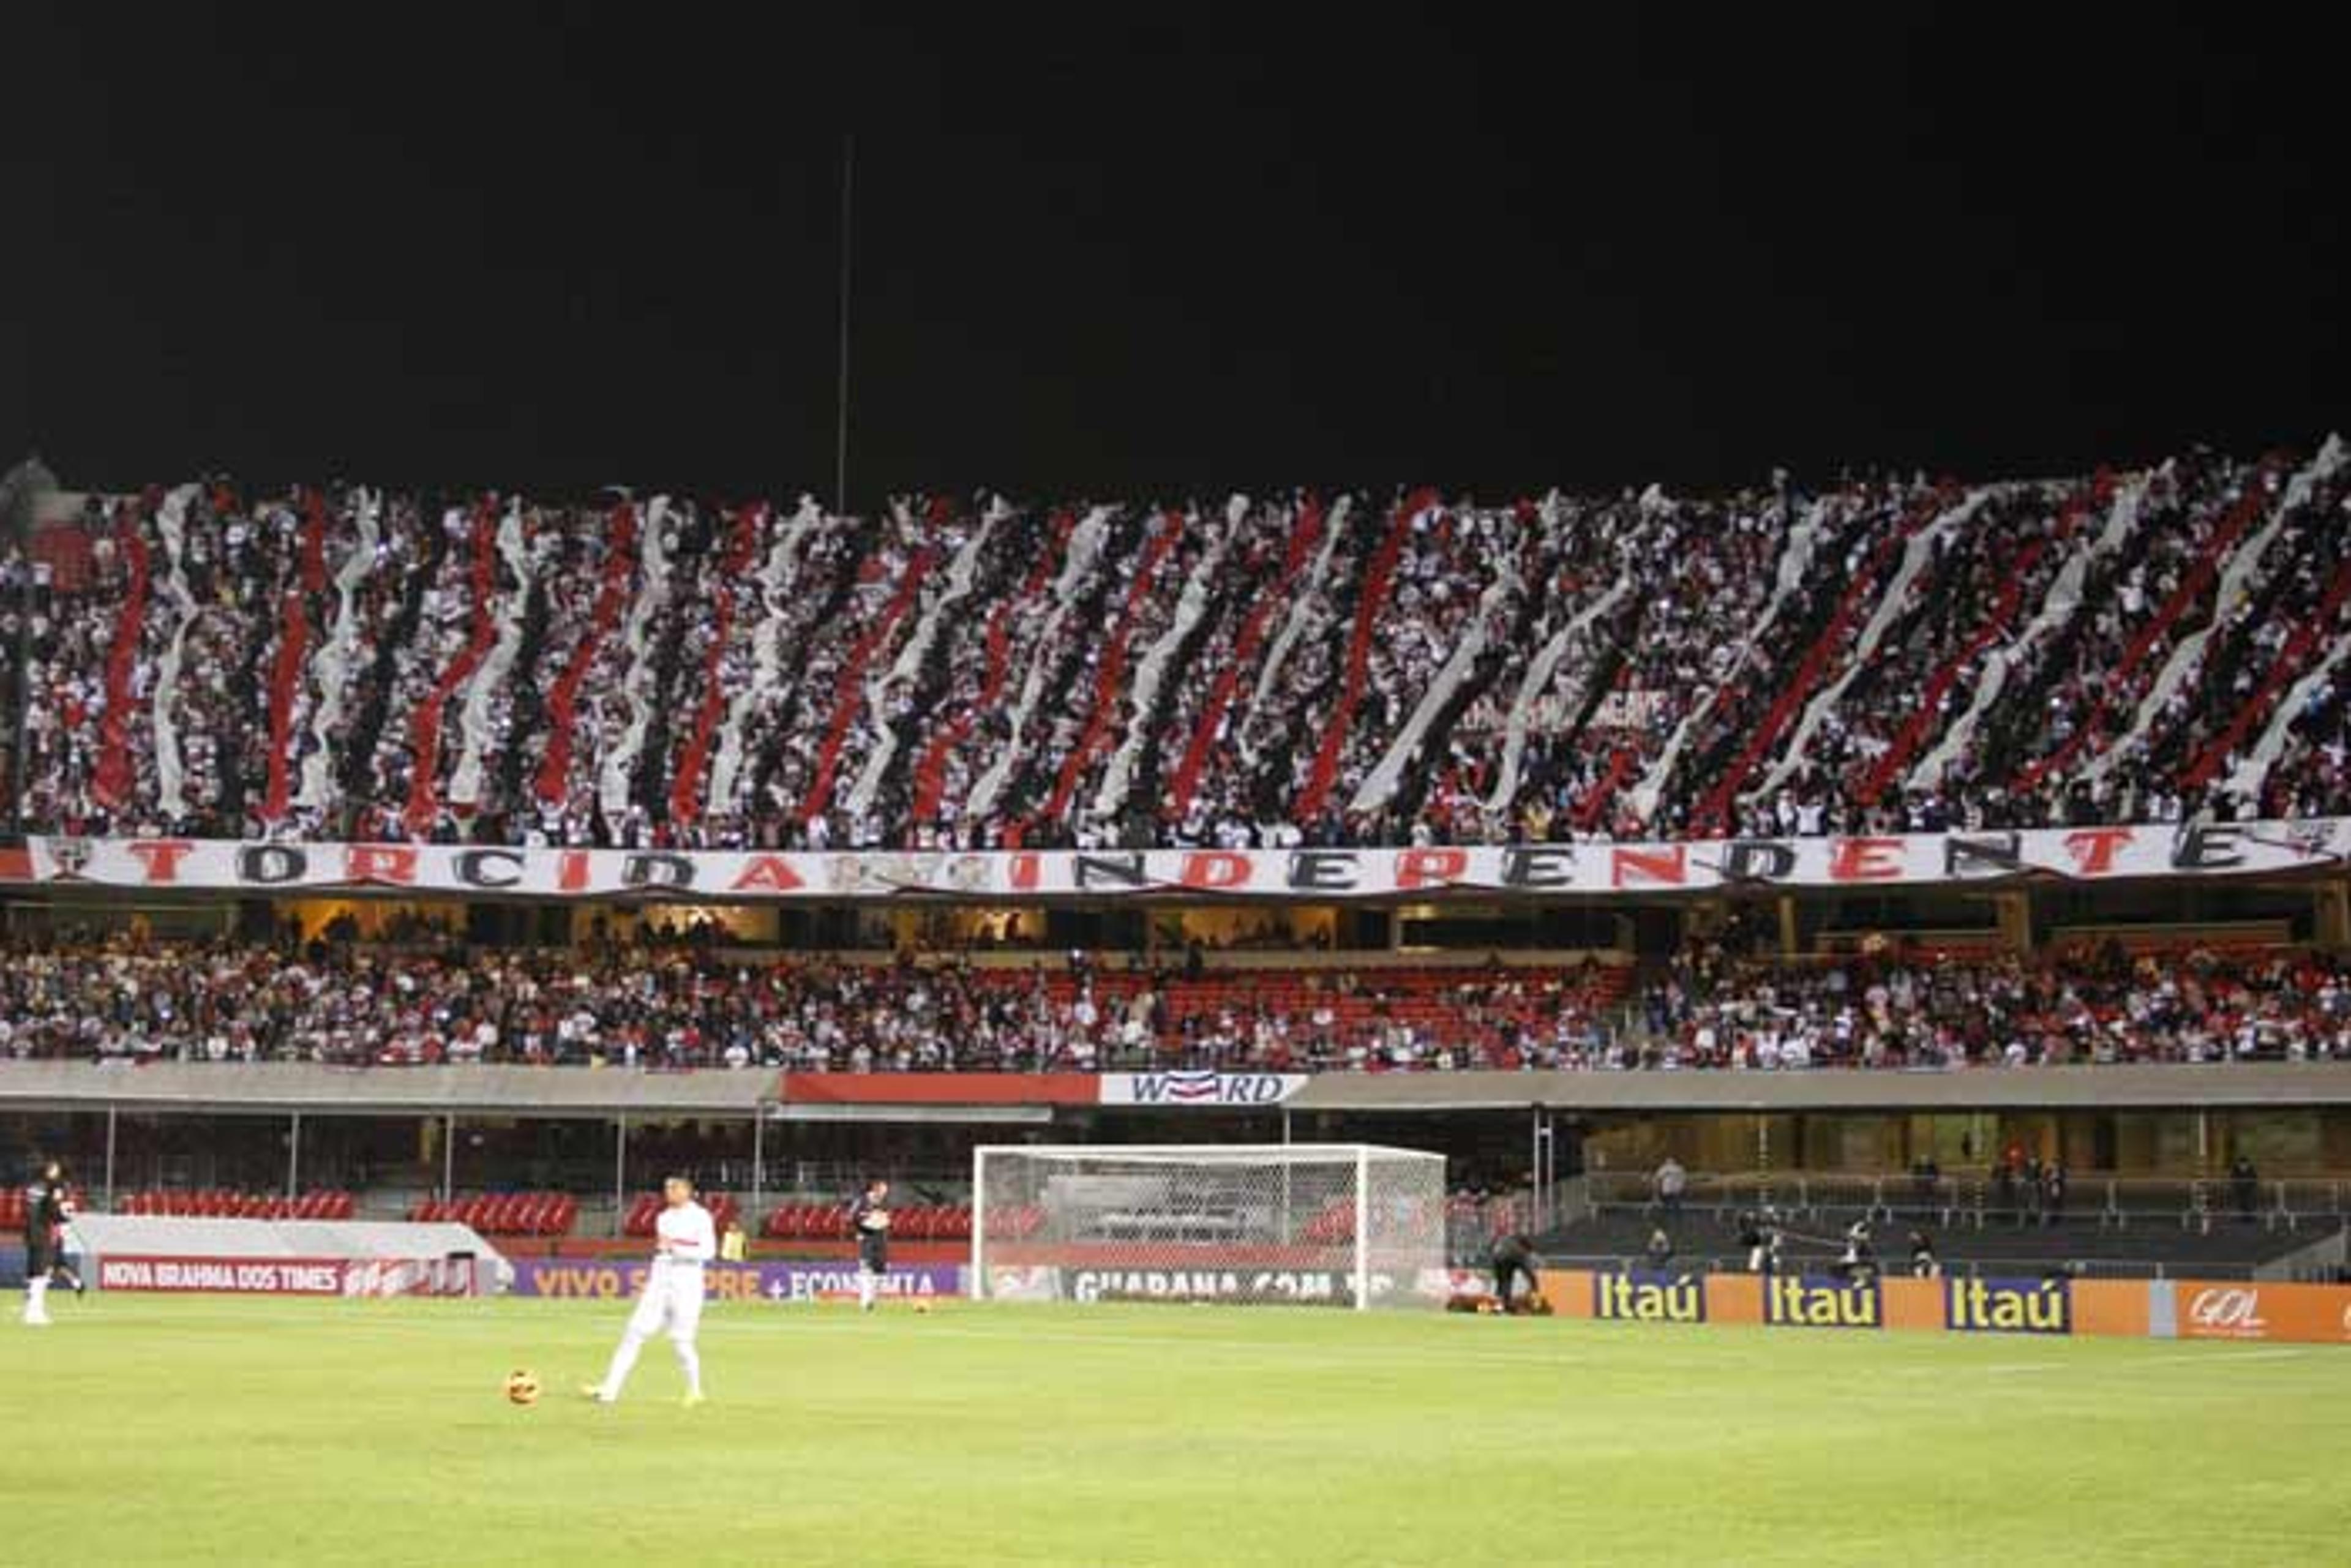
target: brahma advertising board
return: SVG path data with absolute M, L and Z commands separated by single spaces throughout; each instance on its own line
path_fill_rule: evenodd
M 476 1275 L 472 1260 L 421 1259 L 296 1259 L 196 1255 L 110 1254 L 98 1260 L 97 1285 L 103 1291 L 355 1297 L 385 1297 L 403 1295 L 466 1296 L 475 1292 Z

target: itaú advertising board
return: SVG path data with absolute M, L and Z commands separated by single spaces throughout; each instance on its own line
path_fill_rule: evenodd
M 1632 1270 L 1542 1270 L 1541 1285 L 1560 1316 L 1623 1322 L 1754 1325 L 1760 1327 L 2053 1336 L 2083 1335 L 2292 1342 L 2351 1345 L 2351 1287 L 2280 1283 L 1965 1277 L 1934 1280 L 1887 1277 L 1859 1283 L 1835 1277 L 1655 1272 Z
M 661 894 L 728 900 L 883 898 L 912 893 L 977 899 L 1252 897 L 1323 900 L 1461 892 L 1490 896 L 1704 892 L 1731 886 L 1843 887 L 1978 883 L 2043 874 L 2069 883 L 2329 870 L 2351 841 L 2351 818 L 2232 823 L 1693 841 L 1253 850 L 772 852 L 42 837 L 0 853 L 0 881 L 254 892 L 358 888 L 581 898 Z

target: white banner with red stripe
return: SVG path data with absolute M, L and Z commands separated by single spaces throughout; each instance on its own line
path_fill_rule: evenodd
M 1363 849 L 807 852 L 717 852 L 34 837 L 20 852 L 0 852 L 0 881 L 255 893 L 358 888 L 580 898 L 641 895 L 738 901 L 939 894 L 965 900 L 1063 896 L 1099 898 L 1203 895 L 1325 900 L 1459 894 L 1508 897 L 1798 888 L 1973 884 L 2029 878 L 2068 883 L 2340 870 L 2351 842 L 2351 818 L 1872 836 Z

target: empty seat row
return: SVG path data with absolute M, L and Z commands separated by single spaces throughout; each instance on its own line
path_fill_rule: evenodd
M 223 1189 L 193 1190 L 148 1190 L 130 1195 L 118 1205 L 119 1213 L 144 1217 L 254 1218 L 277 1220 L 346 1220 L 356 1213 L 356 1199 L 350 1192 L 339 1190 L 312 1190 L 291 1199 L 280 1195 L 252 1194 Z
M 638 1194 L 630 1203 L 624 1220 L 623 1234 L 632 1238 L 652 1238 L 664 1200 L 659 1193 Z M 711 1214 L 716 1228 L 723 1233 L 739 1219 L 739 1204 L 736 1198 L 722 1193 L 703 1193 L 699 1201 Z
M 464 1224 L 485 1236 L 531 1237 L 560 1237 L 569 1234 L 577 1217 L 578 1202 L 571 1195 L 557 1193 L 484 1194 L 449 1200 L 427 1198 L 412 1207 L 408 1217 L 413 1221 Z

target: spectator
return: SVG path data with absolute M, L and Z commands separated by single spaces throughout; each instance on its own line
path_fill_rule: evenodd
M 2240 1219 L 2246 1223 L 2252 1223 L 2257 1217 L 2260 1181 L 2257 1168 L 2248 1154 L 2240 1151 L 2231 1161 L 2229 1173 L 2234 1205 Z
M 1679 1214 L 1687 1184 L 1687 1171 L 1673 1155 L 1668 1155 L 1656 1169 L 1654 1178 L 1654 1184 L 1660 1210 L 1669 1218 Z
M 1914 1204 L 1921 1214 L 1933 1214 L 1939 1207 L 1941 1174 L 1937 1161 L 1929 1155 L 1914 1161 L 1911 1171 Z

